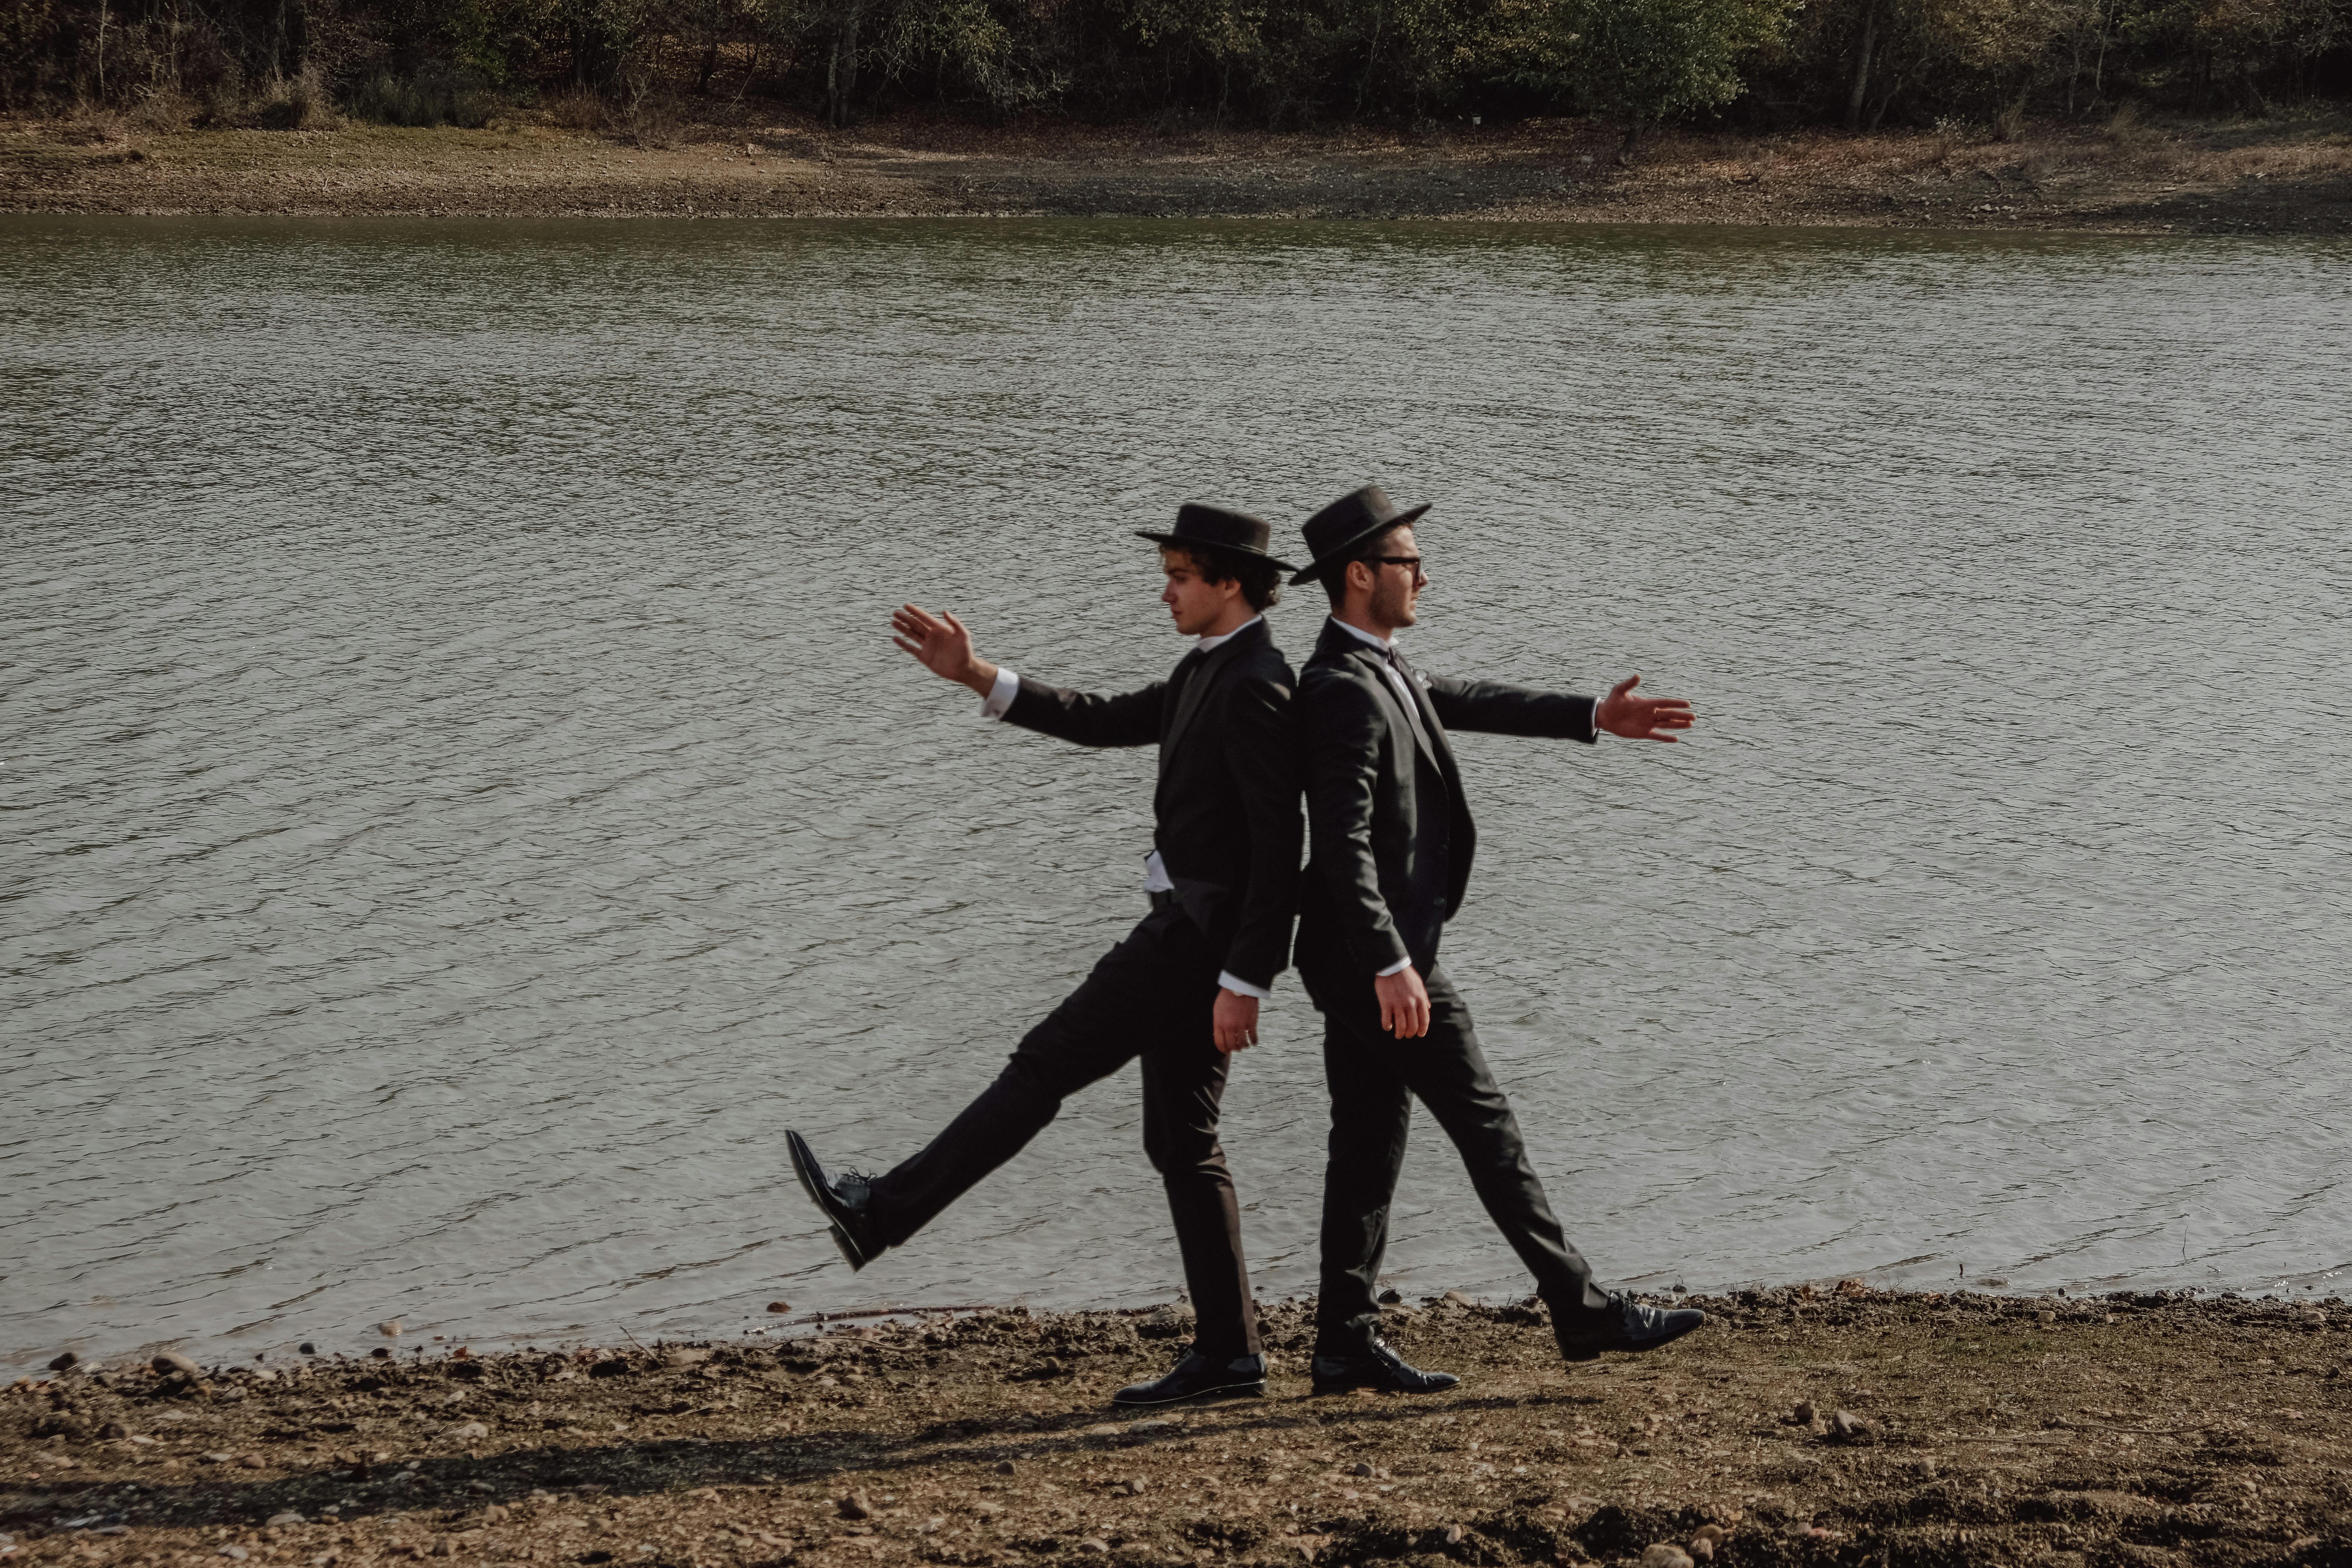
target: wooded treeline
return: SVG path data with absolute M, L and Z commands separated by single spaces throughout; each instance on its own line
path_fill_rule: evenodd
M 1851 128 L 2112 112 L 2120 104 L 2263 113 L 2283 103 L 2352 94 L 2352 0 L 0 0 L 0 107 L 23 113 L 102 105 L 165 121 L 301 125 L 334 112 L 402 123 L 481 123 L 506 107 L 563 105 L 575 113 L 660 101 L 776 98 L 802 102 L 838 122 L 917 102 L 999 118 L 1034 110 L 1093 120 L 1301 128 L 1343 122 L 1591 112 L 1634 128 L 1692 115 L 1727 115 L 1742 125 L 1842 124 Z

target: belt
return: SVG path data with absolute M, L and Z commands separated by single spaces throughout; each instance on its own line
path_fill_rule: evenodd
M 1146 895 L 1150 907 L 1155 911 L 1179 906 L 1178 895 L 1171 889 L 1148 890 Z

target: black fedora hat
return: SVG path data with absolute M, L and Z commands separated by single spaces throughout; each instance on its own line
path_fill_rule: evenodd
M 1256 517 L 1236 510 L 1190 501 L 1180 506 L 1173 531 L 1137 531 L 1138 536 L 1176 547 L 1207 547 L 1234 554 L 1263 559 L 1282 571 L 1295 570 L 1290 563 L 1269 556 L 1270 525 Z
M 1357 546 L 1376 533 L 1413 522 L 1430 510 L 1430 502 L 1400 510 L 1379 485 L 1367 485 L 1337 500 L 1310 517 L 1301 527 L 1312 559 L 1308 566 L 1297 572 L 1291 580 L 1294 585 L 1320 577 L 1331 565 L 1347 562 Z

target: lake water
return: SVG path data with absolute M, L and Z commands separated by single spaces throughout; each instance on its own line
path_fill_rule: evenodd
M 2345 1029 L 2352 899 L 2352 245 L 2330 242 L 1177 223 L 330 223 L 0 219 L 0 1365 L 173 1341 L 216 1352 L 372 1344 L 378 1319 L 473 1342 L 733 1333 L 793 1308 L 1166 1300 L 1180 1280 L 1128 1073 L 1076 1100 L 1045 1137 L 906 1249 L 853 1278 L 814 1222 L 782 1152 L 787 1125 L 840 1162 L 883 1166 L 917 1148 L 1139 913 L 1151 755 L 1086 753 L 996 725 L 889 646 L 887 613 L 903 598 L 955 610 L 1014 668 L 1108 690 L 1174 661 L 1144 526 L 1193 497 L 1259 509 L 1280 527 L 1368 478 L 1433 510 L 1420 664 L 1587 690 L 1634 669 L 1702 715 L 1692 744 L 1458 742 L 1487 850 L 1447 951 L 1570 1232 L 1610 1281 L 1699 1288 L 1860 1274 L 1878 1283 L 2334 1290 L 2352 1259 Z M 1269 1295 L 1311 1290 L 1322 1125 L 1317 1020 L 1288 976 L 1228 1100 L 1253 1266 Z M 1408 1293 L 1526 1288 L 1424 1114 L 1390 1262 Z M 1306 594 L 1276 610 L 1277 639 L 1303 658 L 1322 616 Z

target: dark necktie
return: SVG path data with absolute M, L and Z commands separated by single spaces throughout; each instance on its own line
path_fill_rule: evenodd
M 1407 714 L 1416 732 L 1424 743 L 1434 752 L 1435 747 L 1429 725 L 1429 717 L 1423 712 L 1419 685 L 1412 669 L 1392 645 L 1386 649 L 1387 661 L 1402 681 L 1407 695 L 1405 704 Z
M 1167 741 L 1181 710 L 1189 684 L 1205 660 L 1206 655 L 1196 647 L 1182 657 L 1169 678 L 1163 696 L 1160 731 L 1163 743 Z M 1169 760 L 1164 750 L 1160 760 L 1163 773 Z
M 1184 689 L 1190 679 L 1204 660 L 1205 655 L 1196 647 L 1186 653 L 1180 660 L 1169 678 L 1167 698 L 1171 713 L 1176 703 L 1181 700 Z

